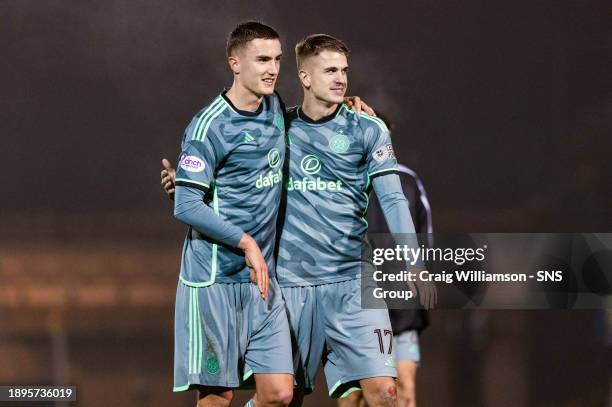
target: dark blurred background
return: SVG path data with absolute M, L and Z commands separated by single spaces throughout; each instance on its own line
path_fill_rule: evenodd
M 0 384 L 77 384 L 80 406 L 192 406 L 193 395 L 171 394 L 173 305 L 184 227 L 176 222 L 159 185 L 160 158 L 176 159 L 182 133 L 190 118 L 232 80 L 224 58 L 224 39 L 236 22 L 256 18 L 276 27 L 283 38 L 284 58 L 279 89 L 288 105 L 300 103 L 301 92 L 296 80 L 293 45 L 306 34 L 325 31 L 346 41 L 352 50 L 349 94 L 359 95 L 395 121 L 394 144 L 399 160 L 417 171 L 425 183 L 432 205 L 436 231 L 491 232 L 610 232 L 612 228 L 612 59 L 611 3 L 607 1 L 500 1 L 310 2 L 132 1 L 4 0 L 0 2 L 0 150 L 3 154 L 2 203 L 0 217 Z M 439 311 L 432 313 L 432 325 L 423 336 L 423 360 L 418 379 L 419 406 L 611 406 L 611 314 L 600 311 Z M 316 395 L 306 400 L 306 405 L 330 405 L 320 380 Z

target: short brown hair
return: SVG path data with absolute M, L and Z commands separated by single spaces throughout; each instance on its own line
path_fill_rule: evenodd
M 247 21 L 237 25 L 228 36 L 226 47 L 227 56 L 229 57 L 235 49 L 245 46 L 247 43 L 255 39 L 280 39 L 279 34 L 271 27 L 256 21 Z
M 321 52 L 326 50 L 341 53 L 348 57 L 349 50 L 345 43 L 342 41 L 329 35 L 323 34 L 314 34 L 308 36 L 296 45 L 295 49 L 297 66 L 300 67 L 302 62 L 308 57 L 317 55 Z

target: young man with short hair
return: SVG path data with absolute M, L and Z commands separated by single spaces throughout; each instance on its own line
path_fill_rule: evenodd
M 228 37 L 227 56 L 234 80 L 231 88 L 223 92 L 195 116 L 185 132 L 176 176 L 175 217 L 189 226 L 182 254 L 180 278 L 177 291 L 175 323 L 175 391 L 199 389 L 198 406 L 227 406 L 231 401 L 234 388 L 241 387 L 250 376 L 254 376 L 256 391 L 253 401 L 257 406 L 287 406 L 292 399 L 293 373 L 291 346 L 285 307 L 276 279 L 273 255 L 276 231 L 277 211 L 281 196 L 282 169 L 285 153 L 284 106 L 274 90 L 279 71 L 282 51 L 278 34 L 271 28 L 255 21 L 238 25 Z
M 372 186 L 381 203 L 390 227 L 394 233 L 414 233 L 408 209 L 399 181 L 397 164 L 387 129 L 381 120 L 362 113 L 360 118 L 342 102 L 348 83 L 348 49 L 344 43 L 330 36 L 321 34 L 309 36 L 295 47 L 300 79 L 304 93 L 304 103 L 288 112 L 289 164 L 286 205 L 278 249 L 277 275 L 287 306 L 292 332 L 296 338 L 300 362 L 296 377 L 307 391 L 312 387 L 318 364 L 322 357 L 330 396 L 343 397 L 361 388 L 368 406 L 394 406 L 396 402 L 395 370 L 392 347 L 392 329 L 386 309 L 361 309 L 361 270 L 369 262 L 362 258 L 363 240 L 367 225 L 365 218 L 369 191 Z

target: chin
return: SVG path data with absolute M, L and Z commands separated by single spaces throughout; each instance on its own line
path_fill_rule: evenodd
M 260 86 L 262 87 L 258 87 L 258 93 L 261 95 L 270 95 L 274 93 L 275 87 L 276 86 Z
M 333 96 L 332 98 L 331 96 L 329 102 L 336 104 L 340 104 L 344 102 L 344 96 Z

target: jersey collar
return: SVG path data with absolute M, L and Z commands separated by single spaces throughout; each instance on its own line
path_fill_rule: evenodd
M 262 97 L 262 101 L 256 111 L 251 111 L 241 110 L 235 107 L 231 101 L 226 95 L 228 89 L 224 89 L 221 95 L 223 98 L 235 112 L 241 115 L 246 116 L 250 116 L 250 117 L 259 115 L 263 110 L 266 97 Z
M 308 123 L 313 124 L 322 124 L 327 122 L 335 118 L 341 109 L 342 109 L 343 105 L 342 103 L 339 103 L 337 107 L 334 112 L 329 115 L 317 120 L 314 120 L 309 117 L 303 112 L 302 107 L 301 105 L 297 107 L 297 116 L 301 119 Z

